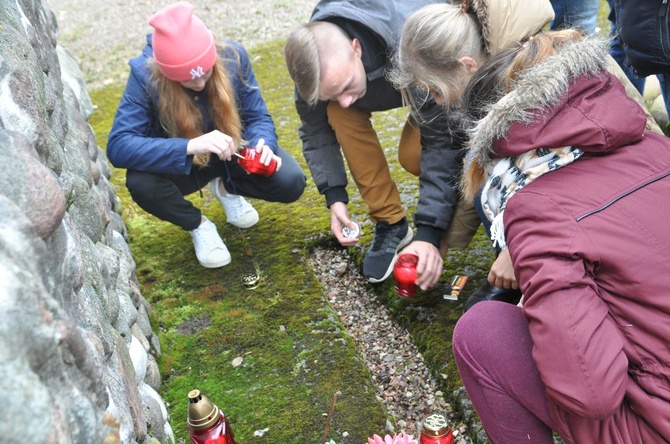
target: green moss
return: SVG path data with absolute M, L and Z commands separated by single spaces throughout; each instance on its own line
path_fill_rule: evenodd
M 159 364 L 164 383 L 160 393 L 167 401 L 176 437 L 186 439 L 187 392 L 198 387 L 224 410 L 240 443 L 315 443 L 321 440 L 330 403 L 335 393 L 340 392 L 328 436 L 339 443 L 360 443 L 374 433 L 382 433 L 387 418 L 385 410 L 376 399 L 370 375 L 345 330 L 323 297 L 323 291 L 304 258 L 312 246 L 333 241 L 323 234 L 329 230 L 329 215 L 311 180 L 301 201 L 288 205 L 254 201 L 262 221 L 252 229 L 240 230 L 225 223 L 225 216 L 219 205 L 205 190 L 203 198 L 196 193 L 189 197 L 217 226 L 233 256 L 233 263 L 221 269 L 204 269 L 195 260 L 190 237 L 179 228 L 148 215 L 133 203 L 126 189 L 123 170 L 115 170 L 112 180 L 123 203 L 123 213 L 142 291 L 153 307 L 152 322 L 163 346 Z M 396 297 L 390 281 L 374 287 L 395 318 L 409 330 L 446 395 L 462 385 L 451 355 L 451 332 L 462 310 L 462 302 L 447 301 L 441 297 L 454 274 L 470 275 L 464 297 L 482 282 L 493 253 L 481 232 L 467 251 L 450 251 L 443 280 L 438 287 L 409 300 Z M 284 67 L 280 41 L 254 49 L 255 70 L 265 98 L 276 123 L 281 145 L 295 156 L 307 172 L 297 135 L 298 121 L 293 105 L 292 85 Z M 380 138 L 411 215 L 415 210 L 418 185 L 416 178 L 403 170 L 395 159 L 399 135 L 407 113 L 402 109 L 374 115 Z M 90 93 L 96 108 L 90 122 L 103 149 L 124 87 L 117 85 Z M 373 232 L 357 190 L 350 185 L 350 213 L 363 224 L 362 246 L 369 245 Z M 262 285 L 251 292 L 243 287 L 240 278 L 251 271 L 262 276 Z M 363 247 L 353 247 L 348 250 L 359 266 L 363 257 Z M 254 431 L 270 427 L 263 437 L 254 436 Z M 243 364 L 234 368 L 232 360 L 242 356 Z
M 177 439 L 187 439 L 186 423 L 187 393 L 197 387 L 224 410 L 239 441 L 247 443 L 315 443 L 321 441 L 331 400 L 336 392 L 340 392 L 328 435 L 339 443 L 360 443 L 373 433 L 382 433 L 386 420 L 386 411 L 376 399 L 368 370 L 357 354 L 352 342 L 323 296 L 323 290 L 306 263 L 307 240 L 329 230 L 329 219 L 321 198 L 312 185 L 299 202 L 289 205 L 253 201 L 262 218 L 257 226 L 243 231 L 226 224 L 224 212 L 205 190 L 204 197 L 194 194 L 190 197 L 217 226 L 233 256 L 233 263 L 221 269 L 204 269 L 196 262 L 190 237 L 179 228 L 148 215 L 133 203 L 125 187 L 124 170 L 113 170 L 113 180 L 123 204 L 123 213 L 143 295 L 153 304 L 152 322 L 161 342 L 162 352 L 159 362 L 163 383 L 161 394 L 168 404 L 171 421 Z M 292 86 L 283 64 L 281 43 L 273 43 L 253 50 L 254 66 L 265 98 L 276 122 L 281 144 L 298 159 L 306 171 L 297 134 L 298 121 L 293 105 Z M 104 147 L 123 88 L 117 85 L 90 93 L 96 108 L 91 119 L 100 146 Z M 251 271 L 262 276 L 262 285 L 252 292 L 243 287 L 240 278 Z M 254 436 L 254 430 L 270 428 L 263 437 Z M 243 357 L 242 365 L 235 367 L 232 363 L 236 357 Z

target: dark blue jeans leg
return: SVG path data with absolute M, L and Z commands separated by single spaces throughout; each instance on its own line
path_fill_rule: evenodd
M 286 203 L 296 201 L 302 194 L 306 184 L 306 178 L 296 160 L 280 147 L 276 153 L 282 158 L 282 167 L 271 177 L 246 173 L 235 160 L 223 161 L 213 156 L 207 166 L 199 168 L 194 165 L 189 175 L 173 175 L 131 170 L 126 171 L 126 184 L 134 201 L 144 210 L 162 220 L 170 222 L 186 230 L 193 230 L 199 226 L 202 212 L 184 197 L 203 188 L 216 177 L 221 177 L 227 190 L 231 193 L 269 201 Z
M 595 33 L 596 23 L 598 11 L 599 0 L 550 0 L 556 16 L 549 26 L 551 30 L 561 29 L 574 27 L 579 28 L 586 34 L 590 35 Z
M 195 167 L 190 175 L 170 175 L 132 170 L 126 170 L 126 184 L 133 200 L 144 210 L 160 219 L 174 224 L 189 231 L 199 227 L 201 220 L 201 211 L 192 204 L 185 196 L 198 190 L 208 183 L 202 178 L 198 177 Z
M 126 185 L 134 201 L 144 210 L 162 220 L 170 222 L 188 231 L 195 229 L 201 224 L 201 211 L 184 197 L 200 190 L 216 177 L 227 177 L 229 169 L 237 165 L 235 161 L 221 161 L 217 156 L 211 156 L 209 163 L 203 167 L 193 166 L 189 174 L 175 175 L 154 173 L 142 171 L 126 170 Z
M 625 54 L 622 43 L 618 37 L 618 34 L 616 24 L 616 16 L 613 4 L 613 0 L 608 0 L 610 7 L 610 11 L 608 18 L 611 24 L 611 40 L 609 52 L 613 59 L 617 62 L 633 85 L 641 94 L 644 92 L 645 82 L 645 78 L 637 76 L 632 68 L 633 67 L 626 66 L 625 59 Z
M 306 177 L 296 160 L 282 148 L 277 148 L 277 154 L 282 160 L 281 168 L 276 173 L 269 177 L 255 174 L 247 174 L 237 163 L 229 164 L 224 183 L 227 191 L 231 193 L 272 202 L 290 203 L 296 201 L 302 194 L 306 185 Z

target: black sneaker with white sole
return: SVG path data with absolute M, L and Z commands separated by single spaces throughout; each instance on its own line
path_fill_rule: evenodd
M 363 266 L 363 273 L 370 283 L 378 283 L 383 281 L 389 277 L 392 272 L 397 256 L 398 251 L 411 242 L 413 233 L 409 225 L 407 218 L 403 217 L 400 221 L 394 224 L 390 224 L 385 221 L 378 221 L 375 227 L 375 234 L 370 248 L 364 259 Z

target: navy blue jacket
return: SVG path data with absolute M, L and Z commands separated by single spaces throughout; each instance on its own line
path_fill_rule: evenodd
M 187 156 L 186 150 L 189 139 L 170 137 L 161 126 L 158 117 L 158 97 L 156 89 L 151 81 L 148 62 L 153 56 L 151 35 L 147 35 L 147 44 L 140 55 L 129 62 L 131 72 L 108 139 L 107 154 L 110 161 L 115 167 L 156 173 L 182 175 L 190 174 L 193 156 Z M 275 127 L 261 94 L 246 50 L 237 43 L 226 41 L 227 46 L 219 55 L 230 75 L 243 128 L 242 138 L 250 145 L 255 145 L 261 137 L 274 152 L 277 146 L 277 137 Z M 206 95 L 192 91 L 193 95 L 198 95 L 198 101 L 206 128 L 205 133 L 215 129 L 208 112 Z
M 623 45 L 626 56 L 626 63 L 634 68 L 637 74 L 642 77 L 654 74 L 670 72 L 670 13 L 668 0 L 613 0 L 613 5 L 615 9 L 616 28 Z

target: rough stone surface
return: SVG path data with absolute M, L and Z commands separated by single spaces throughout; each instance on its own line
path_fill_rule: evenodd
M 0 215 L 0 378 L 0 429 L 2 443 L 44 442 L 69 444 L 174 442 L 164 402 L 151 387 L 161 387 L 155 357 L 160 355 L 160 347 L 148 321 L 150 306 L 140 293 L 120 210 L 119 199 L 109 181 L 111 171 L 87 120 L 93 110 L 81 71 L 70 53 L 56 48 L 58 29 L 55 17 L 44 1 L 22 0 L 2 3 L 0 15 Z

